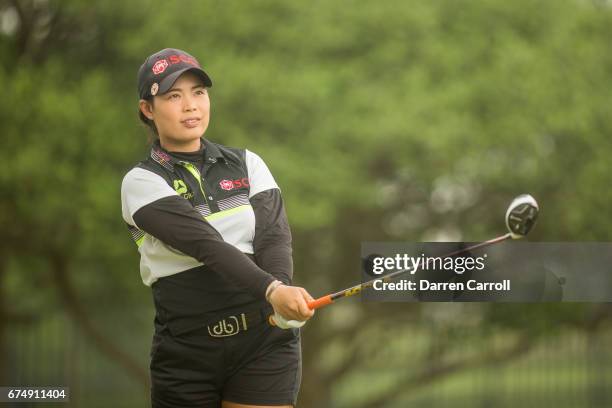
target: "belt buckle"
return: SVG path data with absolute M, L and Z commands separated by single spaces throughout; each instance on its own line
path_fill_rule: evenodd
M 213 325 L 207 325 L 208 332 L 211 337 L 227 337 L 232 336 L 238 334 L 241 330 L 246 332 L 247 328 L 246 317 L 245 313 L 242 313 L 238 315 L 232 315 L 225 318 Z

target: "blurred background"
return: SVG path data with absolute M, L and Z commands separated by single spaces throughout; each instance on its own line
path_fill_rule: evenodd
M 119 188 L 124 173 L 148 154 L 147 133 L 137 120 L 136 72 L 146 56 L 168 46 L 193 53 L 213 79 L 210 140 L 231 146 L 246 147 L 264 157 L 282 189 L 294 237 L 295 282 L 318 296 L 359 282 L 361 241 L 482 241 L 504 233 L 504 210 L 514 196 L 528 191 L 541 202 L 541 218 L 529 238 L 533 241 L 611 241 L 612 197 L 609 157 L 612 153 L 612 3 L 606 0 L 426 1 L 160 1 L 0 0 L 0 231 L 0 385 L 69 385 L 73 407 L 145 407 L 148 403 L 148 369 L 153 313 L 150 290 L 140 282 L 138 252 L 121 218 Z M 304 367 L 299 407 L 612 407 L 612 310 L 608 304 L 364 303 L 353 297 L 319 312 L 303 331 Z

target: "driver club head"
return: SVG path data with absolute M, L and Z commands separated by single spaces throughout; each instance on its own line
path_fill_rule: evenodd
M 528 234 L 536 222 L 539 212 L 539 207 L 535 199 L 530 194 L 522 194 L 515 198 L 511 203 L 506 212 L 506 225 L 511 235 L 512 239 L 522 238 Z

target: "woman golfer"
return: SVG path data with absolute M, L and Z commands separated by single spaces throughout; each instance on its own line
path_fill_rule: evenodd
M 213 82 L 194 57 L 179 49 L 165 49 L 148 57 L 138 71 L 139 117 L 156 136 L 148 157 L 125 175 L 121 188 L 122 214 L 141 254 L 140 271 L 144 284 L 151 287 L 156 311 L 154 336 L 151 353 L 152 406 L 173 408 L 186 407 L 207 407 L 294 406 L 301 381 L 301 356 L 299 327 L 314 314 L 306 304 L 313 298 L 302 288 L 291 286 L 292 276 L 291 236 L 279 188 L 266 165 L 258 155 L 246 149 L 233 148 L 214 143 L 203 137 L 209 123 L 210 103 L 208 91 Z M 269 325 L 268 316 L 273 314 L 276 326 Z

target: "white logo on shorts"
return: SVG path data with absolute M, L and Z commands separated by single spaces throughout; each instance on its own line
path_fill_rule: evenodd
M 214 325 L 207 326 L 209 335 L 213 337 L 225 337 L 232 336 L 239 333 L 241 329 L 240 324 L 242 322 L 242 330 L 245 331 L 247 330 L 246 317 L 244 313 L 239 315 L 241 319 L 239 321 L 238 316 L 230 316 L 220 321 Z

